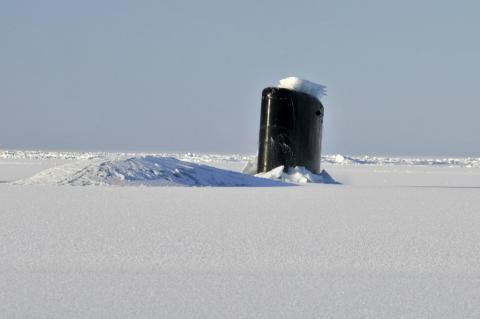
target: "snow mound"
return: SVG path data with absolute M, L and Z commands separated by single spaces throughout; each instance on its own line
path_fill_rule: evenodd
M 270 186 L 285 186 L 290 185 L 279 181 L 269 180 L 239 173 L 190 162 L 181 161 L 177 159 L 169 157 L 143 156 L 137 157 L 110 159 L 96 159 L 71 163 L 45 170 L 32 177 L 16 182 L 16 184 L 29 185 L 33 184 L 48 185 L 62 185 L 85 186 L 89 185 L 146 186 Z
M 301 92 L 308 94 L 315 97 L 319 100 L 326 95 L 326 86 L 319 84 L 306 80 L 301 79 L 296 77 L 289 77 L 280 80 L 278 86 L 280 88 L 284 88 Z

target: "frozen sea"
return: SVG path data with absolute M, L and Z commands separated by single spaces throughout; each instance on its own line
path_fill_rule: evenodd
M 184 187 L 32 185 L 20 185 L 13 183 L 59 165 L 132 154 L 65 152 L 0 151 L 0 311 L 2 318 L 480 318 L 480 158 L 416 158 L 331 155 L 323 157 L 322 167 L 342 185 L 312 184 L 288 187 Z M 252 155 L 203 154 L 163 154 L 190 162 L 239 172 Z

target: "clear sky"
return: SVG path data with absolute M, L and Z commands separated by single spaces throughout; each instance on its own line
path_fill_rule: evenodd
M 30 149 L 124 150 L 218 152 L 255 152 L 257 147 L 261 90 L 282 78 L 294 75 L 327 85 L 328 95 L 325 99 L 324 145 L 324 153 L 364 154 L 480 156 L 480 40 L 480 1 L 287 1 L 120 1 L 48 1 L 0 0 L 0 148 Z

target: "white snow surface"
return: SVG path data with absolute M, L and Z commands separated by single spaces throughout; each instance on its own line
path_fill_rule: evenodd
M 476 318 L 480 317 L 480 171 L 479 158 L 416 158 L 331 155 L 322 157 L 322 166 L 342 185 L 310 184 L 300 187 L 79 187 L 40 185 L 15 185 L 9 182 L 82 158 L 88 163 L 117 159 L 119 154 L 77 152 L 5 151 L 0 157 L 0 192 L 0 305 L 2 318 L 447 318 Z M 239 172 L 252 155 L 198 154 L 176 154 L 177 158 Z M 129 158 L 148 154 L 120 154 Z
M 317 98 L 319 100 L 326 95 L 326 86 L 296 77 L 287 77 L 279 81 L 278 88 L 284 88 L 305 93 Z

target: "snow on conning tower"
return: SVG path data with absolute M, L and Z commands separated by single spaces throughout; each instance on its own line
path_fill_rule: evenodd
M 261 114 L 259 140 L 259 148 L 257 168 L 257 173 L 265 172 L 282 165 L 286 168 L 291 167 L 302 166 L 314 173 L 320 173 L 321 140 L 322 136 L 324 108 L 320 100 L 325 94 L 325 86 L 293 77 L 280 80 L 278 87 L 267 87 L 262 92 Z

